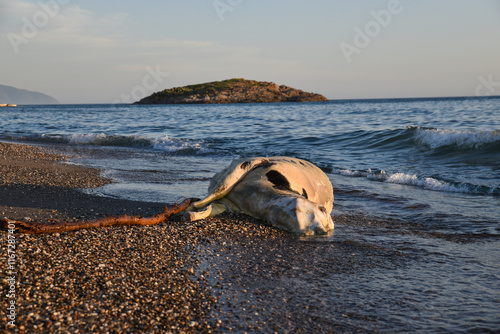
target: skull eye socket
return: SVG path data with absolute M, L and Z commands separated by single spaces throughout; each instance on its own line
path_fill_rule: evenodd
M 290 188 L 290 184 L 286 177 L 282 174 L 276 170 L 272 170 L 268 172 L 267 171 L 266 176 L 270 182 L 274 185 L 275 188 L 280 189 L 287 190 L 291 190 Z

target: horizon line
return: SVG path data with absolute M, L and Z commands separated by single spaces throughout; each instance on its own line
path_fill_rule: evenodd
M 393 100 L 413 100 L 446 99 L 475 99 L 500 98 L 500 95 L 489 95 L 485 96 L 446 96 L 424 97 L 393 97 L 371 98 L 348 98 L 328 99 L 328 101 L 308 102 L 272 102 L 272 104 L 279 103 L 312 103 L 335 102 L 360 101 L 370 101 Z M 91 102 L 89 103 L 69 103 L 47 104 L 17 104 L 17 106 L 25 106 L 48 105 L 134 105 L 135 102 L 131 103 L 107 103 Z M 222 103 L 223 105 L 228 104 L 244 104 L 242 103 Z M 265 103 L 245 103 L 248 104 L 267 104 Z M 184 104 L 187 105 L 197 105 L 195 104 Z M 167 104 L 157 104 L 160 105 L 169 105 Z M 220 104 L 213 104 L 216 105 L 222 105 Z

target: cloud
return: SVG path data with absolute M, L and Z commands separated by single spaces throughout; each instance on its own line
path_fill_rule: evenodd
M 170 72 L 172 76 L 162 84 L 165 88 L 189 81 L 222 79 L 234 76 L 249 76 L 253 78 L 268 77 L 269 67 L 276 71 L 291 72 L 300 65 L 297 61 L 271 55 L 266 51 L 257 47 L 227 45 L 218 41 L 181 39 L 161 36 L 157 38 L 144 39 L 137 36 L 132 30 L 137 24 L 129 14 L 118 12 L 104 15 L 100 15 L 70 3 L 54 8 L 45 25 L 39 25 L 35 34 L 17 45 L 18 52 L 11 52 L 6 59 L 7 66 L 1 64 L 3 83 L 42 91 L 58 98 L 61 102 L 83 102 L 98 98 L 98 102 L 111 102 L 118 95 L 142 82 L 147 66 Z M 0 22 L 0 44 L 7 42 L 7 35 L 12 32 L 22 36 L 23 25 L 27 21 L 34 24 L 34 17 L 44 11 L 40 4 L 26 1 L 0 0 L 1 13 L 7 13 L 9 20 Z M 15 51 L 13 47 L 5 47 L 1 44 L 0 48 Z
M 23 36 L 22 26 L 28 21 L 36 26 L 38 30 L 35 37 L 29 37 L 29 46 L 33 49 L 51 49 L 56 52 L 61 48 L 75 48 L 81 50 L 88 50 L 85 55 L 80 53 L 77 57 L 97 58 L 102 56 L 106 57 L 108 53 L 103 54 L 95 51 L 111 50 L 117 59 L 138 58 L 171 57 L 176 58 L 183 57 L 188 61 L 193 58 L 211 60 L 215 58 L 231 62 L 237 61 L 235 57 L 250 63 L 262 61 L 262 50 L 256 47 L 230 46 L 218 42 L 207 40 L 192 40 L 163 37 L 156 39 L 140 39 L 128 30 L 133 20 L 128 13 L 114 13 L 102 16 L 72 4 L 61 5 L 57 8 L 52 8 L 52 12 L 46 24 L 42 26 L 37 25 L 34 18 L 39 12 L 48 12 L 41 7 L 41 3 L 34 3 L 26 1 L 0 0 L 0 7 L 3 13 L 11 19 L 0 21 L 0 32 L 3 40 L 9 32 Z M 56 4 L 58 0 L 51 0 Z
M 114 40 L 121 36 L 116 27 L 120 27 L 128 16 L 128 14 L 120 13 L 99 17 L 93 13 L 69 2 L 60 0 L 45 1 L 37 3 L 24 1 L 0 0 L 0 8 L 2 15 L 0 19 L 0 36 L 3 40 L 8 39 L 15 52 L 21 50 L 25 44 L 41 44 L 51 48 L 59 45 L 88 47 L 111 46 Z
M 2 13 L 4 17 L 5 16 L 18 15 L 16 14 L 26 15 L 32 12 L 32 9 L 37 5 L 33 3 L 25 1 L 7 0 L 0 0 L 0 9 L 1 9 L 0 13 Z
M 61 48 L 76 48 L 82 50 L 88 50 L 87 54 L 80 54 L 79 57 L 106 57 L 107 53 L 103 54 L 94 51 L 113 50 L 114 56 L 125 59 L 143 57 L 147 58 L 156 57 L 183 57 L 187 59 L 202 56 L 210 59 L 215 57 L 229 61 L 234 61 L 234 57 L 240 57 L 245 61 L 251 61 L 259 57 L 260 49 L 253 47 L 235 47 L 212 41 L 202 40 L 186 40 L 164 37 L 157 39 L 135 39 L 128 29 L 131 19 L 129 13 L 117 13 L 101 16 L 75 5 L 62 5 L 52 10 L 55 15 L 44 15 L 50 16 L 43 26 L 38 25 L 34 16 L 41 12 L 46 12 L 40 4 L 24 1 L 0 0 L 0 7 L 10 19 L 0 22 L 1 34 L 3 38 L 9 33 L 13 33 L 23 36 L 22 26 L 28 21 L 38 28 L 36 36 L 30 37 L 29 43 L 35 48 L 40 48 L 57 50 Z

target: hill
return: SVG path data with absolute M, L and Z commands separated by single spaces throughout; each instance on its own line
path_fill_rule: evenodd
M 310 93 L 283 85 L 279 86 L 275 83 L 242 79 L 231 79 L 227 80 L 211 82 L 181 87 L 177 87 L 158 92 L 142 99 L 134 104 L 208 104 L 231 103 L 260 103 L 283 102 L 305 102 L 328 101 L 325 97 L 319 94 Z
M 37 92 L 30 91 L 9 86 L 0 85 L 0 104 L 21 104 L 25 105 L 28 104 L 56 104 L 60 103 L 57 100 L 50 96 Z

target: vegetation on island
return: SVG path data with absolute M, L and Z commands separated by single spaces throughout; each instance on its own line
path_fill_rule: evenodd
M 197 84 L 180 87 L 176 87 L 155 93 L 154 92 L 153 96 L 184 96 L 196 94 L 214 94 L 220 92 L 227 91 L 231 89 L 235 83 L 242 83 L 246 80 L 242 79 L 237 79 L 233 79 Z
M 157 92 L 135 103 L 138 104 L 184 104 L 207 103 L 241 103 L 286 102 L 327 101 L 325 97 L 319 94 L 309 93 L 283 85 L 279 86 L 275 83 L 269 82 L 250 80 L 239 78 L 235 78 L 221 81 L 217 81 L 172 88 Z

